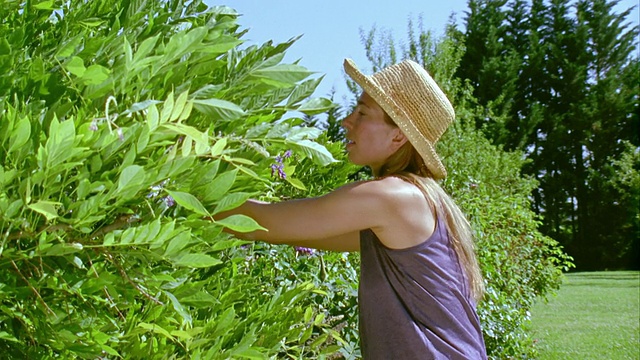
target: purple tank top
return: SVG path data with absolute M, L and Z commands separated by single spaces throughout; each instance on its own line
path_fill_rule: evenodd
M 404 360 L 419 359 L 486 359 L 486 351 L 474 302 L 470 298 L 466 279 L 454 251 L 450 245 L 445 224 L 439 220 L 433 235 L 421 244 L 405 249 L 391 249 L 384 246 L 370 229 L 360 231 L 361 270 L 359 292 L 360 336 L 362 355 L 365 360 L 380 359 L 400 359 Z

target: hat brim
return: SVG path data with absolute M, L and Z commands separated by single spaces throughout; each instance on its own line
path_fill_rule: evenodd
M 404 111 L 394 102 L 392 96 L 386 93 L 382 87 L 378 85 L 374 78 L 362 73 L 351 59 L 345 59 L 344 64 L 345 72 L 385 111 L 402 131 L 410 142 L 422 157 L 428 169 L 435 179 L 443 179 L 447 175 L 446 170 L 432 143 L 425 138 L 415 126 Z

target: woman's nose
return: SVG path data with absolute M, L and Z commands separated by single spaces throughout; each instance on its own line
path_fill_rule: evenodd
M 351 113 L 342 120 L 341 126 L 346 129 L 350 129 L 352 125 L 352 121 L 353 113 Z

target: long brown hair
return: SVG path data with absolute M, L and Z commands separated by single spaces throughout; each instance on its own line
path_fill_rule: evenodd
M 445 216 L 450 241 L 468 281 L 470 294 L 476 301 L 480 301 L 484 293 L 484 284 L 480 268 L 475 254 L 473 234 L 469 223 L 466 217 L 450 196 L 446 193 L 428 170 L 422 158 L 408 140 L 402 147 L 387 159 L 385 163 L 380 169 L 378 174 L 373 174 L 377 177 L 395 176 L 415 185 L 421 190 L 436 216 Z M 385 120 L 390 124 L 395 125 L 391 118 L 385 112 Z

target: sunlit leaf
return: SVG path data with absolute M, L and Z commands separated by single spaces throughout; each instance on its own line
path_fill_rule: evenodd
M 110 73 L 110 70 L 100 65 L 95 64 L 89 66 L 81 77 L 82 80 L 88 85 L 96 85 L 100 84 L 108 78 Z
M 65 64 L 65 67 L 69 72 L 78 77 L 82 77 L 86 71 L 86 67 L 84 65 L 82 58 L 75 56 L 73 56 L 69 62 Z
M 217 220 L 216 223 L 237 232 L 249 232 L 257 230 L 268 230 L 261 226 L 253 219 L 247 216 L 239 214 L 236 214 L 220 220 Z
M 27 205 L 28 208 L 41 214 L 45 216 L 48 221 L 49 221 L 58 217 L 58 213 L 57 209 L 61 204 L 57 202 L 45 201 L 39 201 L 32 204 Z
M 54 1 L 52 0 L 47 0 L 35 4 L 32 6 L 36 9 L 41 10 L 52 10 L 53 8 Z
M 237 207 L 245 202 L 250 198 L 251 194 L 242 192 L 236 192 L 234 193 L 230 193 L 226 195 L 217 203 L 216 207 L 212 213 L 212 214 L 216 214 L 220 212 L 232 209 Z
M 222 263 L 222 261 L 209 255 L 205 254 L 184 254 L 172 259 L 172 263 L 177 266 L 180 266 L 194 268 L 204 268 L 213 266 L 218 265 Z
M 236 179 L 237 174 L 237 170 L 232 170 L 219 175 L 213 181 L 206 185 L 206 190 L 203 201 L 206 203 L 208 203 L 219 199 L 226 194 L 233 185 Z
M 31 125 L 29 119 L 25 117 L 19 120 L 16 127 L 12 133 L 10 140 L 8 153 L 9 153 L 18 149 L 26 144 L 31 134 Z
M 325 166 L 332 163 L 337 162 L 331 153 L 324 146 L 310 140 L 303 140 L 292 142 L 287 142 L 287 144 L 298 151 L 303 153 L 310 158 L 316 163 L 320 165 Z
M 67 41 L 64 45 L 59 48 L 55 55 L 56 58 L 60 59 L 65 58 L 72 55 L 75 51 L 75 50 L 81 43 L 83 38 L 80 34 Z
M 280 64 L 271 67 L 263 68 L 256 70 L 251 73 L 252 76 L 275 81 L 281 83 L 292 84 L 302 80 L 314 73 L 302 66 L 287 64 Z
M 314 98 L 302 104 L 297 110 L 307 115 L 314 115 L 322 113 L 327 111 L 335 106 L 331 100 L 324 98 Z
M 165 190 L 178 204 L 184 207 L 201 215 L 210 215 L 209 213 L 199 200 L 196 197 L 189 193 L 184 192 L 176 191 Z
M 213 117 L 215 119 L 225 121 L 233 120 L 245 115 L 245 111 L 237 105 L 228 101 L 213 98 L 211 99 L 199 99 L 193 100 L 194 107 L 203 114 Z
M 211 156 L 214 157 L 221 155 L 225 148 L 227 144 L 228 138 L 224 137 L 218 140 L 211 148 Z
M 118 180 L 118 186 L 117 190 L 121 191 L 127 187 L 134 186 L 140 184 L 144 181 L 145 173 L 144 168 L 138 165 L 130 165 L 123 169 L 120 176 Z

